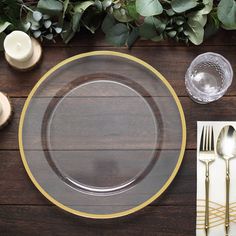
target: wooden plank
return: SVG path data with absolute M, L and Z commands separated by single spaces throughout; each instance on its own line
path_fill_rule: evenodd
M 45 205 L 52 205 L 34 186 L 27 175 L 22 163 L 20 155 L 18 151 L 0 151 L 0 189 L 4 190 L 0 193 L 0 205 L 5 204 L 10 205 L 8 204 Z M 166 192 L 156 201 L 151 204 L 154 206 L 166 206 L 170 205 L 175 206 L 186 206 L 184 205 L 195 206 L 196 178 L 196 151 L 186 151 L 185 157 L 179 172 L 177 176 L 174 181 Z
M 186 115 L 188 136 L 187 143 L 187 149 L 196 149 L 196 120 L 235 120 L 236 112 L 236 84 L 235 79 L 227 95 L 227 96 L 216 102 L 205 106 L 193 103 L 187 96 L 184 84 L 184 75 L 188 66 L 194 57 L 203 52 L 212 51 L 220 53 L 230 60 L 235 71 L 236 67 L 236 59 L 235 55 L 236 45 L 236 32 L 228 31 L 219 33 L 199 46 L 187 46 L 165 41 L 160 43 L 148 41 L 138 41 L 131 51 L 124 48 L 115 48 L 106 43 L 102 33 L 94 35 L 88 34 L 80 34 L 67 45 L 60 42 L 56 44 L 45 43 L 43 60 L 39 67 L 30 72 L 20 73 L 7 66 L 2 54 L 0 56 L 0 83 L 1 91 L 7 92 L 13 99 L 15 113 L 12 123 L 1 132 L 0 151 L 0 230 L 0 235 L 69 235 L 110 235 L 145 235 L 176 236 L 195 235 L 196 165 L 196 150 L 187 150 L 180 171 L 172 184 L 162 197 L 135 215 L 119 219 L 107 221 L 96 221 L 83 219 L 64 212 L 47 201 L 32 184 L 25 171 L 18 150 L 17 133 L 20 113 L 26 97 L 34 85 L 45 72 L 62 60 L 79 53 L 95 50 L 113 50 L 131 54 L 145 60 L 159 70 L 168 80 L 174 88 L 179 96 L 184 96 L 181 100 Z
M 8 67 L 1 53 L 0 58 L 1 62 L 0 67 L 0 87 L 2 91 L 7 93 L 11 96 L 16 97 L 27 97 L 32 88 L 39 79 L 44 74 L 51 68 L 61 61 L 71 56 L 84 52 L 96 50 L 113 50 L 133 55 L 149 63 L 164 75 L 173 87 L 179 96 L 187 96 L 187 95 L 184 83 L 184 79 L 185 73 L 191 61 L 199 54 L 209 51 L 213 51 L 221 54 L 227 58 L 231 63 L 234 69 L 236 68 L 236 58 L 235 56 L 236 46 L 230 46 L 226 47 L 222 46 L 215 47 L 213 46 L 191 47 L 172 47 L 168 46 L 158 47 L 148 47 L 144 48 L 140 47 L 130 50 L 122 48 L 104 47 L 99 48 L 93 47 L 72 46 L 65 48 L 66 47 L 59 48 L 49 47 L 45 47 L 43 59 L 39 67 L 30 72 L 20 73 Z M 227 95 L 236 95 L 236 82 L 235 79 Z
M 19 206 L 0 206 L 0 234 L 9 236 L 18 235 L 30 236 L 35 235 L 68 235 L 73 236 L 84 235 L 88 236 L 97 235 L 115 236 L 126 235 L 145 235 L 172 236 L 179 236 L 194 235 L 195 227 L 195 207 L 190 206 L 184 207 L 171 206 L 155 207 L 148 207 L 133 215 L 119 219 L 105 220 L 93 220 L 85 219 L 65 213 L 57 208 L 50 206 L 38 207 L 40 206 Z

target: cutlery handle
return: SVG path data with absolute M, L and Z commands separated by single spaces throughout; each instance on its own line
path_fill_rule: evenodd
M 229 215 L 229 201 L 230 185 L 230 173 L 229 164 L 229 160 L 226 160 L 226 204 L 225 221 L 225 227 L 226 235 L 228 235 L 229 231 L 230 216 Z
M 206 169 L 205 174 L 205 228 L 206 236 L 208 235 L 209 225 L 209 186 L 210 182 L 209 177 L 209 162 L 207 162 L 209 161 L 205 162 Z

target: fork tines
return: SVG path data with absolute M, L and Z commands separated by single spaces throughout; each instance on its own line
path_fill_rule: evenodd
M 214 151 L 214 139 L 213 130 L 213 126 L 203 126 L 202 131 L 200 145 L 200 151 Z

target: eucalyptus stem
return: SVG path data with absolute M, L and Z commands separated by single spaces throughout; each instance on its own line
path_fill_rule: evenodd
M 29 7 L 23 3 L 22 6 L 24 8 L 29 11 L 33 13 L 34 11 Z

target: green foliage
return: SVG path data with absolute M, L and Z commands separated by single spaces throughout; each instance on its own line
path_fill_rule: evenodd
M 123 24 L 119 23 L 117 23 L 108 30 L 106 36 L 107 41 L 115 45 L 116 46 L 121 46 L 125 45 L 126 42 L 128 38 L 129 32 L 128 28 Z
M 140 26 L 139 31 L 140 36 L 146 39 L 155 39 L 156 37 L 161 35 L 165 29 L 166 25 L 166 22 L 164 22 L 159 19 L 152 16 L 148 17 L 146 17 L 143 24 Z
M 1 33 L 0 34 L 0 51 L 4 50 L 3 49 L 3 43 L 6 36 L 7 35 L 3 32 Z
M 196 0 L 172 0 L 171 2 L 171 6 L 173 10 L 177 13 L 182 13 L 187 11 L 197 6 L 198 5 L 198 1 Z
M 224 28 L 230 30 L 235 30 L 236 28 L 236 1 L 234 0 L 221 0 L 218 6 L 218 12 L 217 10 L 219 20 L 222 22 Z
M 43 41 L 43 39 L 52 40 L 54 40 L 55 37 L 62 32 L 62 28 L 60 27 L 58 22 L 54 22 L 50 15 L 44 14 L 40 12 L 37 10 L 33 11 L 29 11 L 27 15 L 27 22 L 31 23 L 29 28 L 30 32 L 34 37 Z
M 163 8 L 159 0 L 136 0 L 136 9 L 139 14 L 143 16 L 152 16 L 161 14 L 163 12 Z
M 218 1 L 208 0 L 41 0 L 34 2 L 18 0 L 0 0 L 0 46 L 8 33 L 16 29 L 25 31 L 37 38 L 41 39 L 54 40 L 59 34 L 67 44 L 82 27 L 88 30 L 92 33 L 95 33 L 97 29 L 101 28 L 105 34 L 106 40 L 112 44 L 118 46 L 126 46 L 130 47 L 138 38 L 152 40 L 156 42 L 169 38 L 178 42 L 191 43 L 198 45 L 202 43 L 204 39 L 216 33 L 220 27 L 230 30 L 236 30 L 236 0 L 222 0 Z
M 193 44 L 198 45 L 202 43 L 204 38 L 204 29 L 207 22 L 207 14 L 212 11 L 213 5 L 213 0 L 204 0 L 203 2 L 204 6 L 202 9 L 188 14 L 188 19 L 187 23 L 188 25 L 186 31 L 187 36 L 188 38 Z
M 63 5 L 60 1 L 54 0 L 39 0 L 38 5 L 37 3 L 37 8 L 42 12 L 46 14 L 52 15 L 56 15 L 61 13 L 63 9 Z
M 20 5 L 22 1 L 18 0 L 1 0 L 0 3 L 0 17 L 1 21 L 8 22 L 10 22 L 11 23 L 13 27 L 17 28 L 20 27 Z
M 220 27 L 220 22 L 217 16 L 217 12 L 216 11 L 212 11 L 208 16 L 208 18 L 207 23 L 205 27 L 205 31 L 204 38 L 208 38 L 216 34 Z
M 105 32 L 107 41 L 116 46 L 123 46 L 125 45 L 129 47 L 132 45 L 137 38 L 138 36 L 138 31 L 137 27 L 128 27 L 124 24 L 120 23 L 116 23 L 116 22 L 115 18 L 111 15 L 108 14 L 105 18 L 102 25 L 102 30 Z
M 10 22 L 6 21 L 0 21 L 0 33 L 1 33 L 10 26 L 12 25 Z

